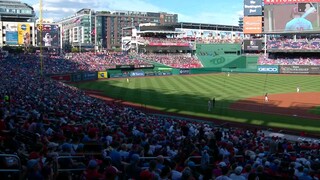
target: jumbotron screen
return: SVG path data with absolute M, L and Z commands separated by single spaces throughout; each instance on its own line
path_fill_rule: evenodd
M 264 32 L 267 33 L 301 33 L 320 31 L 320 18 L 319 20 L 320 12 L 320 0 L 317 2 L 312 2 L 288 4 L 265 4 L 264 13 Z

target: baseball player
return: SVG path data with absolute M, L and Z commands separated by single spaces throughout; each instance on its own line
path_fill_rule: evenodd
M 268 97 L 268 93 L 266 93 L 265 96 L 265 102 L 267 103 L 269 101 Z
M 129 78 L 126 79 L 127 83 L 131 82 L 130 81 Z
M 300 89 L 299 85 L 296 89 L 297 93 L 301 92 L 300 91 Z
M 309 30 L 313 30 L 313 28 L 312 24 L 309 20 L 305 19 L 308 15 L 316 11 L 314 7 L 308 9 L 303 15 L 299 12 L 297 7 L 294 7 L 292 10 L 292 17 L 293 19 L 288 22 L 287 23 L 285 27 L 285 31 L 300 31 Z
M 208 111 L 210 112 L 212 109 L 212 101 L 210 100 L 208 100 Z

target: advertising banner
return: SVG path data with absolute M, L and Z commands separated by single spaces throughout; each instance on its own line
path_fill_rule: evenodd
M 309 73 L 312 74 L 320 74 L 320 66 L 310 66 L 309 69 Z
M 150 71 L 146 72 L 145 71 L 145 76 L 155 76 L 155 72 L 153 71 L 148 72 Z
M 18 44 L 21 45 L 29 45 L 31 41 L 30 38 L 30 24 L 18 24 Z
M 145 73 L 142 71 L 132 71 L 134 72 L 130 72 L 130 76 L 133 77 L 140 77 L 145 76 Z
M 280 68 L 280 73 L 287 74 L 309 74 L 310 72 L 310 67 L 312 66 L 302 65 L 281 65 Z
M 244 0 L 244 16 L 261 16 L 262 14 L 262 0 Z
M 279 66 L 275 65 L 258 65 L 257 67 L 257 71 L 260 73 L 270 73 L 275 74 L 279 73 Z
M 316 2 L 320 2 L 320 0 L 264 0 L 264 4 L 266 5 L 273 4 L 277 5 L 275 4 L 288 4 L 303 3 L 309 3 Z
M 275 32 L 280 33 L 296 32 L 294 33 L 315 32 L 320 30 L 320 3 L 303 3 L 300 1 L 295 4 L 291 4 L 285 3 L 287 4 L 273 5 L 265 5 L 264 10 L 264 33 L 271 33 Z
M 262 49 L 262 40 L 258 40 L 252 39 L 254 40 L 244 40 L 244 50 L 247 51 L 261 51 Z
M 179 72 L 179 74 L 190 74 L 190 69 L 180 69 Z
M 101 71 L 103 72 L 98 72 L 98 79 L 104 79 L 108 78 L 108 75 L 106 71 Z
M 258 17 L 251 17 L 245 16 L 243 19 L 243 33 L 246 34 L 261 34 L 262 32 L 262 17 L 256 16 Z
M 39 25 L 37 25 L 37 44 L 38 46 L 53 47 L 58 47 L 59 45 L 59 40 L 60 30 L 58 25 L 46 24 L 45 24 L 41 26 Z
M 50 76 L 50 78 L 57 81 L 66 82 L 71 82 L 71 75 L 52 75 L 54 76 Z
M 82 75 L 82 79 L 85 80 L 97 80 L 98 78 L 98 73 L 96 72 L 84 72 Z
M 139 69 L 153 69 L 154 67 L 154 65 L 150 64 L 138 64 L 134 65 L 134 68 Z
M 116 65 L 116 69 L 134 69 L 134 65 Z
M 116 78 L 129 77 L 129 74 L 125 73 L 110 73 L 110 78 Z
M 81 73 L 76 73 L 78 74 L 72 74 L 72 81 L 75 82 L 82 81 L 82 77 Z
M 6 31 L 6 44 L 11 45 L 17 45 L 18 43 L 18 32 L 16 31 Z

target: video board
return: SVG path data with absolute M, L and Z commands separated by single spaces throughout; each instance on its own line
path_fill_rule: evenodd
M 37 25 L 37 45 L 40 46 L 51 47 L 55 47 L 59 46 L 59 36 L 60 30 L 58 25 L 46 24 L 41 25 L 43 26 Z
M 244 50 L 247 51 L 261 51 L 262 49 L 262 40 L 258 39 L 259 40 L 253 39 L 255 40 L 244 40 Z
M 265 1 L 264 12 L 264 33 L 302 33 L 320 31 L 320 0 L 278 0 L 274 0 L 270 4 L 271 0 L 269 2 Z

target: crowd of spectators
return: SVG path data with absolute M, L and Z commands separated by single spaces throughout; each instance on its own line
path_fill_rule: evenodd
M 320 65 L 320 58 L 316 56 L 312 57 L 312 56 L 307 57 L 303 56 L 297 56 L 291 55 L 293 56 L 288 55 L 278 56 L 280 55 L 274 56 L 270 56 L 260 55 L 258 60 L 258 64 L 261 65 Z
M 43 70 L 45 74 L 52 74 L 71 73 L 79 71 L 104 71 L 107 69 L 112 69 L 116 68 L 116 65 L 132 65 L 149 64 L 143 60 L 139 60 L 130 55 L 119 52 L 98 53 L 88 52 L 83 53 L 71 53 L 66 56 L 63 56 L 51 54 L 43 55 L 42 62 L 43 60 Z M 33 54 L 24 54 L 22 55 L 17 55 L 14 59 L 22 60 L 32 66 L 40 66 L 40 56 Z
M 89 96 L 84 92 L 72 86 L 44 78 L 39 75 L 39 66 L 35 66 L 34 62 L 22 55 L 0 60 L 0 154 L 14 154 L 20 158 L 22 166 L 20 179 L 39 180 L 50 179 L 79 179 L 83 180 L 110 179 L 166 179 L 179 180 L 208 179 L 285 179 L 316 179 L 320 178 L 319 144 L 308 142 L 292 142 L 276 137 L 266 137 L 261 131 L 232 128 L 220 128 L 208 123 L 188 121 L 178 118 L 170 118 L 147 114 L 139 110 L 113 103 L 109 103 Z M 0 170 L 17 168 L 20 162 L 13 158 L 0 156 Z M 18 179 L 17 174 L 9 172 L 0 172 L 0 179 Z M 59 169 L 70 169 L 66 171 L 59 171 Z
M 182 53 L 170 53 L 166 54 L 158 53 L 149 53 L 147 54 L 140 54 L 139 56 L 144 59 L 149 60 L 166 65 L 171 67 L 178 68 L 198 68 L 203 67 L 199 59 L 198 59 L 190 54 Z
M 319 49 L 320 45 L 320 39 L 315 38 L 311 39 L 299 39 L 293 40 L 295 39 L 280 38 L 282 39 L 273 39 L 268 41 L 267 44 L 267 48 L 270 49 L 274 49 L 287 50 L 292 49 L 309 50 L 315 50 Z

